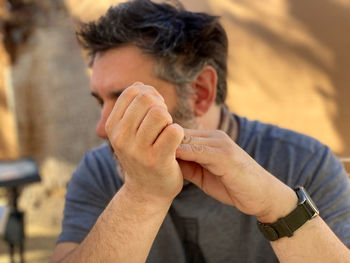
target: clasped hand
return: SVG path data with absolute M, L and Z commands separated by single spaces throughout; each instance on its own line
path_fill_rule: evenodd
M 173 122 L 162 97 L 154 88 L 140 83 L 136 83 L 124 91 L 117 101 L 106 123 L 106 130 L 108 137 L 121 164 L 126 172 L 125 185 L 135 194 L 147 199 L 172 201 L 181 190 L 183 185 L 183 178 L 187 179 L 202 189 L 207 194 L 224 203 L 234 206 L 244 213 L 259 216 L 266 212 L 267 180 L 270 174 L 261 167 L 226 134 L 221 131 L 209 131 L 184 129 Z
M 124 90 L 116 102 L 112 111 L 106 123 L 106 131 L 110 142 L 122 166 L 126 172 L 125 181 L 125 186 L 135 195 L 146 200 L 171 202 L 174 197 L 181 191 L 183 183 L 183 179 L 181 171 L 175 155 L 177 148 L 183 137 L 183 129 L 178 125 L 173 123 L 172 118 L 162 97 L 153 87 L 145 85 L 141 83 L 136 83 Z

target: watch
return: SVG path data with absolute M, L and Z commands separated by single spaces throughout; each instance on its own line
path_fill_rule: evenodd
M 279 219 L 273 223 L 262 223 L 257 221 L 258 230 L 259 229 L 267 240 L 273 241 L 286 236 L 291 237 L 295 231 L 303 225 L 309 220 L 319 215 L 319 211 L 314 203 L 303 187 L 299 186 L 294 189 L 298 197 L 298 203 L 296 208 L 289 214 L 285 217 Z

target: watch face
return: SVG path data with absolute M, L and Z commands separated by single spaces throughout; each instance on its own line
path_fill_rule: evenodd
M 315 217 L 315 216 L 319 215 L 319 211 L 316 205 L 303 187 L 299 187 L 296 189 L 299 199 L 299 205 L 303 205 L 307 210 L 310 214 L 311 218 Z

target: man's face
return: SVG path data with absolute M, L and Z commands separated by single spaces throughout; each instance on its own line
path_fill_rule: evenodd
M 127 46 L 115 49 L 112 49 L 102 53 L 98 53 L 95 58 L 92 69 L 91 86 L 91 93 L 97 100 L 101 106 L 101 114 L 96 129 L 97 136 L 107 140 L 107 135 L 105 131 L 105 124 L 110 114 L 117 99 L 124 89 L 136 82 L 142 82 L 147 85 L 154 86 L 163 97 L 170 113 L 174 121 L 184 127 L 189 128 L 196 128 L 195 120 L 193 112 L 190 106 L 189 100 L 182 99 L 179 101 L 173 84 L 156 77 L 154 71 L 154 60 L 149 56 L 143 54 L 139 48 L 132 46 Z

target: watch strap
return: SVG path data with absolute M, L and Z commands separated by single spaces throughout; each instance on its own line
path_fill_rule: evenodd
M 307 202 L 302 202 L 304 203 L 299 203 L 297 207 L 289 214 L 285 217 L 279 219 L 273 223 L 262 223 L 258 221 L 257 224 L 259 229 L 267 240 L 273 241 L 286 236 L 291 237 L 295 231 L 308 221 L 318 214 L 318 211 L 315 211 L 313 207 Z M 301 197 L 298 195 L 299 199 Z

